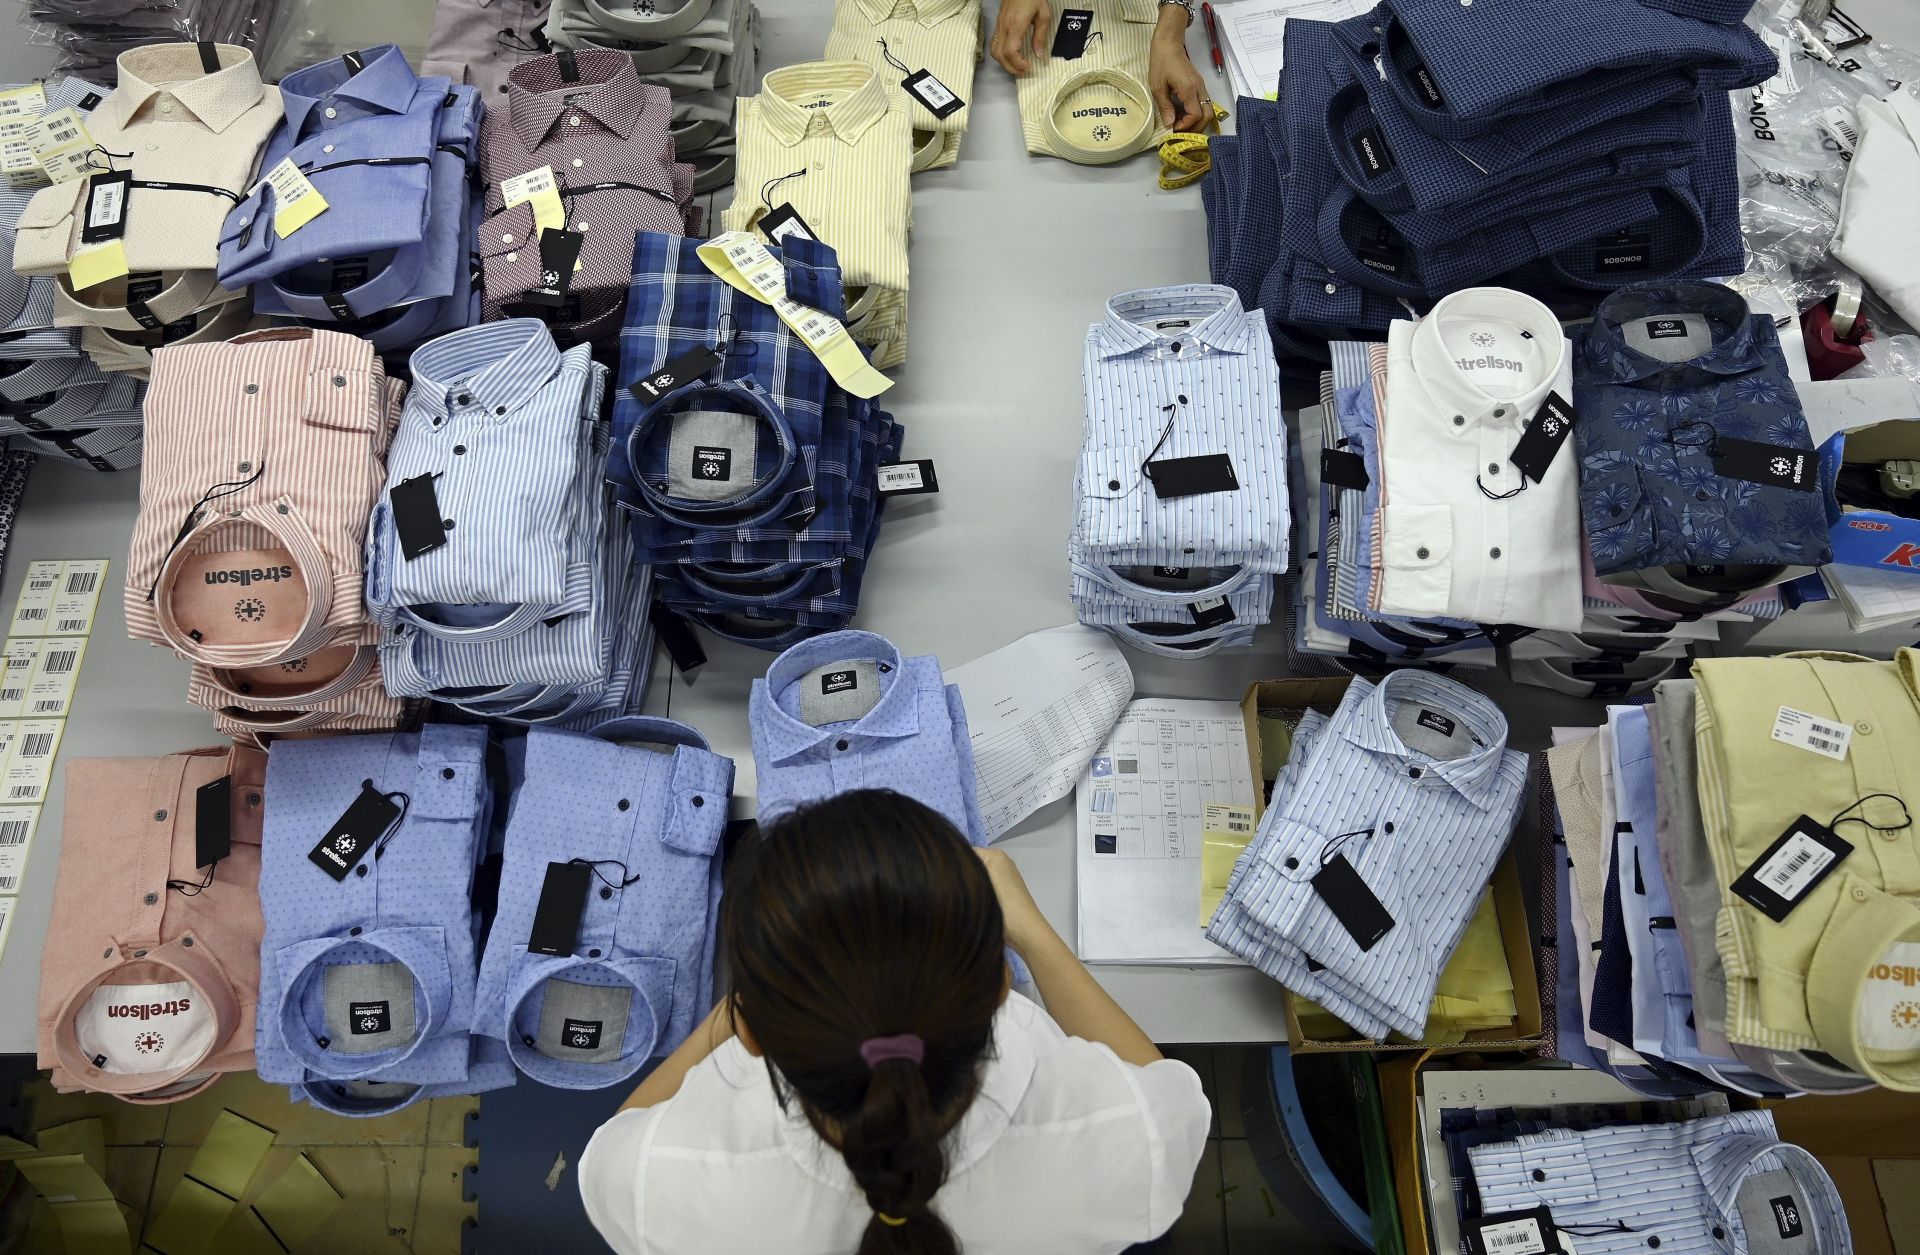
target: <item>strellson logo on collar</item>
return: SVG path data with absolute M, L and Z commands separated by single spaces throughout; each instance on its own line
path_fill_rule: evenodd
M 155 1017 L 185 1014 L 192 1010 L 192 1003 L 190 999 L 184 998 L 161 1003 L 122 1005 L 108 1005 L 107 1011 L 108 1018 L 129 1018 L 145 1021 Z
M 1803 1232 L 1803 1220 L 1796 1200 L 1789 1195 L 1768 1200 L 1781 1238 L 1786 1239 L 1800 1236 Z
M 1070 116 L 1074 118 L 1109 117 L 1127 117 L 1130 111 L 1126 107 L 1110 106 L 1097 106 L 1073 111 Z
M 274 582 L 293 578 L 294 570 L 289 564 L 276 567 L 209 571 L 205 573 L 205 583 L 209 585 L 236 583 L 244 587 L 256 582 Z
M 1503 370 L 1518 373 L 1524 371 L 1525 365 L 1516 360 L 1493 356 L 1483 356 L 1476 358 L 1457 358 L 1456 363 L 1462 371 L 1481 370 Z
M 830 695 L 842 692 L 855 690 L 857 686 L 857 674 L 851 670 L 838 670 L 825 673 L 822 677 L 822 695 Z

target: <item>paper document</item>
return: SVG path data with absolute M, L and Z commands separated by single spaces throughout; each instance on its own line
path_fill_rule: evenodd
M 1359 0 L 1226 0 L 1213 6 L 1227 77 L 1236 97 L 1245 96 L 1276 100 L 1283 59 L 1284 26 L 1289 17 L 1336 22 L 1368 11 L 1372 6 Z
M 1857 632 L 1867 632 L 1909 621 L 1920 620 L 1920 580 L 1913 572 L 1891 569 L 1860 567 L 1835 563 L 1821 568 L 1821 575 L 1834 596 L 1845 608 L 1850 626 Z
M 1144 698 L 1131 704 L 1083 772 L 1078 788 L 1076 838 L 1078 950 L 1083 961 L 1116 963 L 1235 964 L 1240 960 L 1206 940 L 1200 921 L 1204 840 L 1210 810 L 1217 823 L 1227 807 L 1254 807 L 1255 787 L 1241 711 L 1235 702 Z
M 1076 624 L 1029 634 L 1012 644 L 946 672 L 946 680 L 960 689 L 965 705 L 977 777 L 979 803 L 990 839 L 1000 838 L 1040 807 L 1067 795 L 1131 698 L 1134 686 L 1131 669 L 1111 635 Z

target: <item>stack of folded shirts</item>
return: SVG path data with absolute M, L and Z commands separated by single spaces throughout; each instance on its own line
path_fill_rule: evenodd
M 864 60 L 890 85 L 890 98 L 913 120 L 913 172 L 954 166 L 969 119 L 975 69 L 984 52 L 982 11 L 979 0 L 836 0 L 833 23 L 823 55 L 826 60 Z
M 514 1072 L 501 1041 L 472 1033 L 480 922 L 472 902 L 476 868 L 485 856 L 494 794 L 486 770 L 486 729 L 428 723 L 419 733 L 281 741 L 269 753 L 266 790 L 271 799 L 261 843 L 260 905 L 265 925 L 256 1030 L 257 1072 L 263 1080 L 288 1086 L 292 1097 L 337 1114 L 367 1118 L 390 1113 L 427 1097 L 484 1092 L 513 1084 Z
M 223 287 L 218 274 L 223 221 L 254 181 L 262 148 L 283 117 L 280 90 L 262 83 L 251 52 L 233 45 L 172 43 L 146 46 L 120 56 L 120 85 L 94 106 L 72 152 L 112 152 L 113 171 L 63 179 L 35 193 L 18 217 L 12 267 L 20 275 L 53 277 L 54 326 L 82 328 L 80 345 L 103 370 L 146 375 L 158 347 L 221 342 L 249 328 L 252 318 L 242 282 Z
M 1208 284 L 1128 291 L 1109 299 L 1105 317 L 1088 330 L 1083 370 L 1087 431 L 1075 483 L 1076 520 L 1069 544 L 1073 597 L 1081 622 L 1103 628 L 1136 648 L 1172 657 L 1203 658 L 1222 647 L 1250 645 L 1255 627 L 1270 621 L 1275 576 L 1288 569 L 1289 494 L 1278 373 L 1264 321 L 1227 288 Z
M 262 42 L 274 7 L 270 0 L 28 0 L 28 15 L 63 53 L 61 69 L 112 83 L 117 59 L 123 52 L 143 45 L 180 40 L 216 42 L 255 48 Z
M 1016 82 L 1024 137 L 1028 153 L 1054 156 L 1080 164 L 1099 165 L 1119 161 L 1156 146 L 1167 132 L 1159 123 L 1156 104 L 1146 83 L 1158 8 L 1152 0 L 1090 0 L 1084 5 L 1061 8 L 1047 37 L 1049 54 Z
M 486 216 L 476 235 L 488 318 L 537 317 L 548 323 L 560 343 L 610 342 L 620 333 L 637 230 L 681 234 L 698 227 L 702 212 L 692 204 L 694 168 L 676 161 L 668 91 L 639 81 L 629 56 L 611 50 L 569 51 L 524 62 L 510 72 L 504 101 L 490 111 L 482 135 L 480 167 L 485 186 Z M 530 181 L 542 186 L 530 196 L 525 189 Z
M 333 332 L 291 328 L 252 332 L 222 344 L 172 346 L 159 351 L 145 409 L 147 463 L 129 556 L 125 606 L 130 636 L 173 649 L 195 665 L 189 693 L 228 735 L 251 738 L 293 730 L 360 730 L 398 727 L 408 712 L 382 685 L 372 649 L 379 637 L 362 597 L 368 517 L 385 478 L 384 457 L 403 391 L 365 340 Z
M 474 87 L 453 87 L 445 77 L 417 76 L 398 47 L 390 44 L 344 54 L 290 74 L 281 84 L 286 114 L 265 148 L 261 181 L 225 219 L 219 245 L 219 280 L 235 290 L 251 287 L 254 312 L 281 321 L 341 330 L 366 337 L 383 353 L 400 353 L 430 337 L 476 321 L 477 301 L 468 254 L 474 204 L 470 185 L 484 105 Z M 307 221 L 308 206 L 285 202 L 267 177 L 288 162 L 326 205 Z
M 510 707 L 523 719 L 566 709 L 569 716 L 598 707 L 623 669 L 614 666 L 628 609 L 630 549 L 622 529 L 608 526 L 605 428 L 598 420 L 607 375 L 584 344 L 562 351 L 539 321 L 516 318 L 454 332 L 423 345 L 410 359 L 414 382 L 389 456 L 386 486 L 369 522 L 367 602 L 381 630 L 380 653 L 387 690 L 397 696 L 483 705 L 489 712 Z
M 423 61 L 424 73 L 448 76 L 453 82 L 477 87 L 485 101 L 497 105 L 506 94 L 508 75 L 520 62 L 549 53 L 553 46 L 546 34 L 549 0 L 436 0 L 434 19 Z
M 1367 1036 L 1422 1038 L 1443 970 L 1464 936 L 1523 805 L 1528 766 L 1526 755 L 1507 748 L 1507 720 L 1489 699 L 1451 680 L 1410 668 L 1389 672 L 1377 685 L 1355 677 L 1332 716 L 1307 711 L 1293 733 L 1293 748 L 1253 841 L 1238 860 L 1206 936 Z
M 667 88 L 672 98 L 672 135 L 679 158 L 695 165 L 694 190 L 703 193 L 725 187 L 735 176 L 734 101 L 739 92 L 750 90 L 755 79 L 760 15 L 750 0 L 687 0 L 675 6 L 614 0 L 552 0 L 544 33 L 557 49 L 616 49 L 629 55 L 642 82 Z
M 524 781 L 517 786 L 504 838 L 500 899 L 479 970 L 472 1031 L 500 1042 L 517 1068 L 536 1081 L 563 1089 L 599 1089 L 628 1080 L 649 1061 L 670 1054 L 704 1018 L 714 1001 L 714 951 L 723 859 L 719 853 L 728 818 L 734 766 L 691 727 L 664 719 L 630 718 L 606 722 L 587 736 L 536 729 L 525 738 Z M 535 933 L 540 906 L 556 893 L 582 906 L 570 938 Z
M 856 341 L 871 348 L 874 365 L 883 369 L 905 361 L 907 340 L 908 243 L 912 220 L 910 181 L 914 158 L 913 125 L 906 111 L 892 106 L 886 84 L 897 71 L 882 75 L 861 61 L 818 61 L 783 67 L 766 74 L 760 93 L 739 99 L 739 149 L 732 201 L 722 216 L 725 231 L 757 231 L 770 241 L 799 235 L 829 246 L 836 253 L 845 287 L 846 321 Z
M 631 532 L 635 561 L 651 565 L 660 602 L 723 638 L 775 650 L 851 620 L 884 508 L 879 469 L 899 459 L 905 430 L 870 399 L 851 392 L 768 304 L 718 277 L 703 262 L 697 241 L 643 232 L 636 241 L 634 273 L 621 340 L 621 378 L 636 381 L 616 392 L 608 473 Z M 831 250 L 800 236 L 770 250 L 792 300 L 832 318 L 841 317 L 841 274 Z
M 1492 278 L 1577 308 L 1625 284 L 1675 277 L 1735 274 L 1744 270 L 1729 90 L 1758 84 L 1774 74 L 1776 56 L 1732 11 L 1707 15 L 1628 0 L 1551 0 L 1520 15 L 1446 0 L 1389 0 L 1368 14 L 1338 24 L 1290 20 L 1285 31 L 1285 64 L 1277 102 L 1241 101 L 1237 137 L 1214 149 L 1205 194 L 1213 275 L 1258 303 L 1276 323 L 1276 344 L 1302 356 L 1318 356 L 1316 341 L 1361 332 L 1375 337 L 1405 308 Z M 1502 48 L 1501 72 L 1488 71 L 1486 49 Z

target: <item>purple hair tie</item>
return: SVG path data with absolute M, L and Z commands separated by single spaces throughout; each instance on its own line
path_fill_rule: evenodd
M 918 1066 L 924 1058 L 925 1048 L 922 1038 L 915 1034 L 907 1033 L 891 1036 L 881 1036 L 867 1039 L 859 1046 L 859 1055 L 871 1070 L 881 1062 L 899 1059 L 906 1060 Z

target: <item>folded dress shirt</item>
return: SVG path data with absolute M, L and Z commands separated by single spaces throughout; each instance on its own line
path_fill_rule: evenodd
M 906 111 L 914 124 L 914 171 L 949 167 L 957 161 L 961 139 L 968 125 L 975 69 L 982 55 L 982 10 L 978 0 L 837 0 L 824 54 L 827 60 L 865 60 L 889 85 L 895 104 Z
M 503 104 L 509 71 L 522 61 L 546 54 L 552 47 L 545 33 L 550 0 L 436 0 L 433 23 L 422 64 L 423 73 L 451 78 L 454 83 L 474 86 L 489 105 Z
M 1035 62 L 1031 71 L 1017 80 L 1018 98 L 1028 153 L 1056 156 L 1083 165 L 1114 163 L 1157 145 L 1166 134 L 1145 81 L 1158 8 L 1146 0 L 1089 0 L 1082 8 L 1061 8 L 1047 37 L 1050 49 L 1077 48 L 1070 56 L 1061 51 Z
M 533 1079 L 562 1089 L 594 1089 L 617 1084 L 678 1046 L 709 1011 L 713 995 L 714 936 L 721 879 L 720 841 L 727 823 L 734 763 L 709 751 L 705 739 L 691 727 L 665 720 L 625 719 L 606 724 L 592 736 L 535 729 L 527 737 L 524 782 L 517 788 L 506 834 L 500 905 L 481 961 L 473 1031 L 503 1040 L 517 1066 Z M 545 886 L 585 866 L 584 895 L 572 937 L 554 943 L 538 937 L 538 909 L 546 903 Z
M 154 758 L 72 760 L 67 766 L 67 809 L 38 993 L 38 1064 L 52 1069 L 55 1088 L 110 1093 L 130 1102 L 172 1102 L 202 1091 L 222 1074 L 254 1068 L 254 1011 L 260 980 L 261 911 L 259 901 L 265 758 L 255 750 L 201 749 Z

